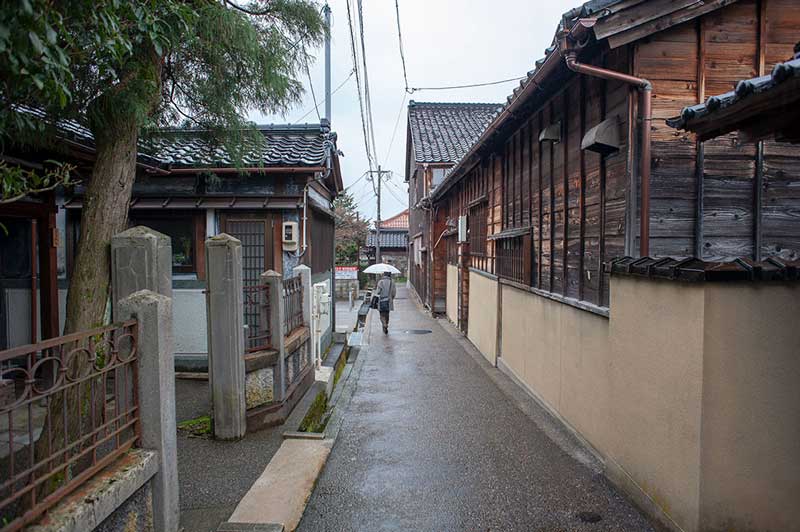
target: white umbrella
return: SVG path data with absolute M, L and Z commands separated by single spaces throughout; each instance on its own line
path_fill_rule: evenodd
M 402 274 L 399 270 L 393 266 L 389 264 L 383 263 L 379 263 L 371 265 L 364 270 L 364 273 L 371 274 L 383 274 L 384 272 L 388 272 L 392 274 Z

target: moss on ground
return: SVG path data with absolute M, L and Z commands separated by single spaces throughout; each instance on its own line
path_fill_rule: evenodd
M 187 432 L 190 437 L 200 437 L 207 438 L 212 436 L 212 421 L 210 415 L 206 415 L 197 418 L 184 421 L 177 424 L 177 429 Z
M 300 432 L 323 432 L 329 418 L 328 413 L 328 399 L 324 390 L 318 393 L 297 430 Z

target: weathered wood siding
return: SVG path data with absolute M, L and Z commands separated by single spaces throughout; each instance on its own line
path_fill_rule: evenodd
M 800 148 L 776 143 L 740 143 L 735 132 L 698 145 L 691 134 L 676 131 L 665 124 L 664 119 L 678 114 L 683 107 L 705 100 L 708 96 L 731 91 L 736 81 L 768 73 L 775 63 L 787 60 L 797 39 L 796 28 L 800 27 L 800 5 L 790 0 L 746 0 L 733 4 L 695 20 L 653 35 L 636 43 L 635 74 L 650 80 L 654 84 L 651 195 L 651 255 L 695 256 L 711 260 L 722 260 L 738 257 L 762 258 L 775 255 L 791 258 L 800 250 L 800 220 L 789 204 L 798 200 L 799 173 L 795 170 Z

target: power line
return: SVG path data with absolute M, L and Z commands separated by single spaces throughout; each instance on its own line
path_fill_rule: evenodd
M 351 51 L 353 62 L 353 66 L 356 79 L 362 130 L 365 146 L 365 151 L 368 161 L 369 170 L 373 170 L 374 165 L 369 143 L 369 137 L 367 131 L 367 122 L 365 116 L 364 102 L 362 97 L 361 82 L 359 72 L 359 64 L 356 43 L 356 36 L 352 18 L 350 0 L 346 0 L 348 23 L 351 45 Z
M 348 76 L 331 92 L 331 97 L 335 94 L 351 79 L 355 72 L 351 70 Z M 308 115 L 316 109 L 319 109 L 315 101 L 315 106 L 311 108 L 302 116 L 293 122 L 291 124 L 295 124 L 306 118 Z M 319 105 L 323 105 L 327 100 L 326 98 L 319 102 Z
M 314 105 L 314 110 L 315 110 L 319 120 L 321 121 L 321 116 L 320 116 L 317 102 L 314 89 L 312 80 L 307 59 L 305 62 L 305 68 L 307 75 Z
M 357 0 L 361 47 L 363 68 L 364 84 L 364 94 L 370 137 L 372 144 L 372 151 L 373 155 L 377 156 L 377 146 L 375 140 L 373 116 L 371 106 L 371 99 L 369 85 L 368 71 L 365 47 L 364 27 L 363 16 L 363 4 L 362 0 Z
M 369 174 L 367 173 L 369 172 L 364 172 L 363 174 L 352 183 L 344 188 L 344 191 L 346 191 L 357 184 L 362 179 Z
M 467 88 L 481 87 L 494 85 L 511 82 L 512 81 L 519 81 L 527 78 L 523 76 L 496 81 L 481 83 L 449 86 L 429 87 L 413 87 L 410 89 L 411 93 L 419 91 L 430 90 L 449 90 Z
M 384 166 L 388 161 L 395 138 L 400 119 L 402 115 L 407 97 L 409 92 L 405 92 L 403 96 L 397 116 L 393 131 L 391 138 L 384 160 Z
M 406 93 L 409 93 L 409 85 L 407 75 L 406 63 L 404 55 L 403 43 L 400 22 L 399 7 L 398 0 L 395 0 L 396 14 L 397 29 L 398 35 L 399 51 L 402 65 L 405 88 Z

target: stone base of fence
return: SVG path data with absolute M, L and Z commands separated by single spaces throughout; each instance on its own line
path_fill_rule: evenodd
M 47 518 L 40 523 L 28 528 L 28 532 L 114 532 L 123 530 L 127 532 L 151 532 L 153 527 L 152 479 L 158 471 L 157 452 L 135 448 L 96 475 L 89 481 L 48 512 Z
M 247 431 L 250 432 L 269 427 L 283 424 L 288 418 L 294 408 L 314 383 L 315 377 L 315 373 L 313 365 L 308 365 L 305 369 L 301 371 L 299 376 L 291 387 L 287 389 L 287 395 L 284 401 L 277 403 L 247 410 L 246 418 L 247 420 Z

